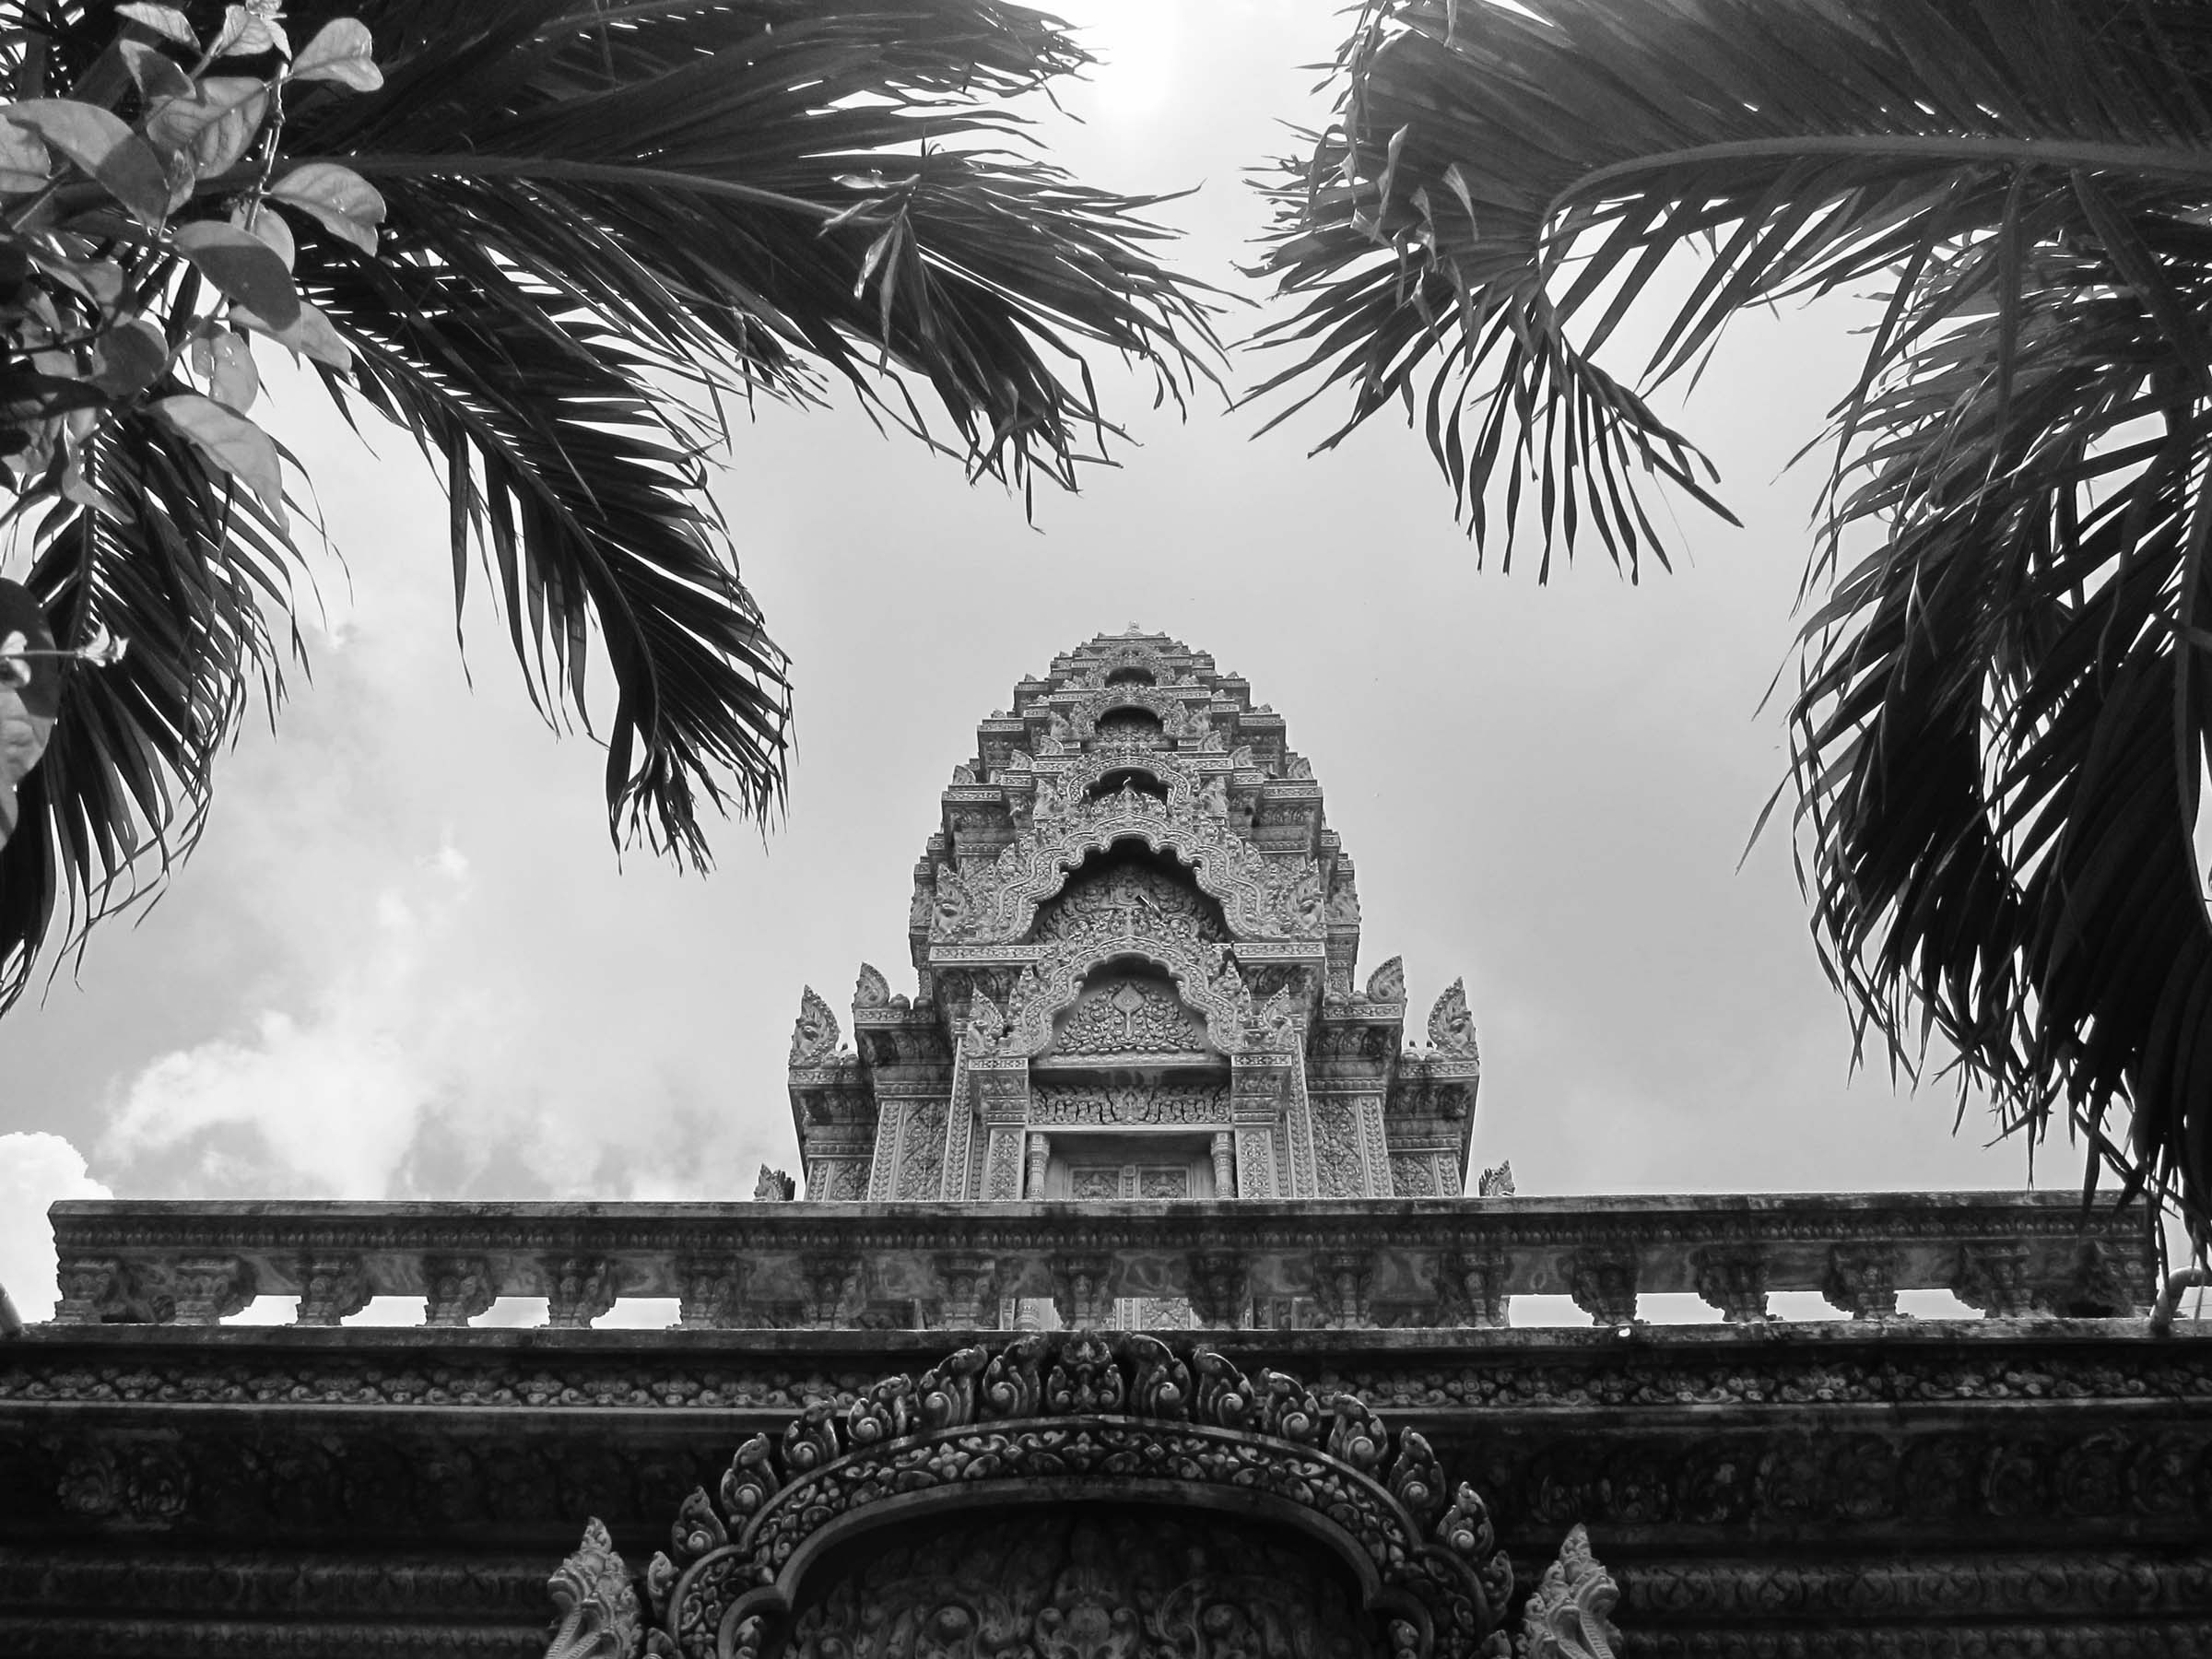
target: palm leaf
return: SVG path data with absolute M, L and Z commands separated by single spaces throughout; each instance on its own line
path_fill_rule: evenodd
M 1793 719 L 1804 876 L 1826 962 L 1863 1022 L 1910 1065 L 1932 1030 L 2031 1136 L 2063 1117 L 2125 1181 L 2174 1197 L 2202 1244 L 2212 1227 L 2212 927 L 2190 840 L 2212 720 L 2205 551 L 2212 531 L 2212 364 L 2199 322 L 2212 298 L 2212 17 L 2171 0 L 1533 0 L 1512 8 L 1415 0 L 1370 7 L 1341 59 L 1337 121 L 1265 181 L 1281 214 L 1268 262 L 1300 309 L 1265 337 L 1302 353 L 1268 388 L 1350 392 L 1346 431 L 1400 397 L 1426 399 L 1429 441 L 1479 541 L 1498 493 L 1508 557 L 1517 530 L 1568 547 L 1590 527 L 1630 574 L 1653 544 L 1633 492 L 1652 476 L 1705 496 L 1688 443 L 1636 398 L 1699 364 L 1730 317 L 1782 297 L 1869 286 L 1886 301 L 1856 384 L 1835 410 L 1826 518 L 1806 575 L 1813 608 Z M 1701 246 L 1706 262 L 1627 394 L 1594 362 L 1674 249 Z M 1882 545 L 1847 566 L 1842 531 L 1874 524 Z
M 385 242 L 372 256 L 295 216 L 299 280 L 356 354 L 354 371 L 324 375 L 335 396 L 406 426 L 449 488 L 455 600 L 482 564 L 529 691 L 550 721 L 585 720 L 588 660 L 603 651 L 615 702 L 603 712 L 611 830 L 702 863 L 708 810 L 771 817 L 782 797 L 791 712 L 786 663 L 739 577 L 733 537 L 707 490 L 729 396 L 818 400 L 836 382 L 984 476 L 1068 486 L 1112 431 L 1079 355 L 1103 346 L 1147 365 L 1178 401 L 1215 358 L 1205 290 L 1156 264 L 1147 203 L 1082 187 L 1042 160 L 1006 102 L 1088 61 L 1054 19 L 982 0 L 898 0 L 887 6 L 686 0 L 606 7 L 510 0 L 466 6 L 377 0 L 291 7 L 296 41 L 342 14 L 367 24 L 385 81 L 373 94 L 293 83 L 282 144 L 288 163 L 336 159 L 374 182 L 387 203 Z M 257 682 L 273 696 L 286 649 L 263 618 L 288 617 L 294 555 L 253 503 L 235 502 L 157 433 L 132 431 L 109 465 L 145 476 L 121 531 L 61 512 L 45 527 L 33 584 L 62 633 L 99 622 L 133 640 L 128 674 L 66 701 L 45 760 L 24 796 L 25 826 L 0 853 L 0 1007 L 20 992 L 53 924 L 80 927 L 158 878 L 197 832 L 213 767 Z M 20 92 L 69 88 L 92 66 L 116 25 L 106 5 L 9 9 L 25 32 L 5 60 Z M 190 212 L 220 212 L 241 176 L 206 182 Z M 66 543 L 106 535 L 100 558 L 74 562 Z

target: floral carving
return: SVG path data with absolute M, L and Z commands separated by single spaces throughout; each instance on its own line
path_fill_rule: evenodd
M 1219 918 L 1219 907 L 1191 886 L 1142 865 L 1116 864 L 1070 880 L 1061 892 L 1039 907 L 1032 932 L 1038 941 L 1173 933 L 1208 943 L 1225 942 L 1229 935 Z
M 1439 1054 L 1453 1057 L 1477 1058 L 1478 1053 L 1475 1026 L 1466 1000 L 1463 980 L 1455 979 L 1440 996 L 1430 1014 L 1427 1028 L 1430 1041 Z
M 423 1265 L 426 1294 L 425 1325 L 432 1327 L 465 1327 L 473 1318 L 488 1312 L 497 1297 L 497 1284 L 488 1263 L 481 1256 L 428 1258 Z
M 836 1593 L 802 1597 L 800 1577 L 887 1496 L 984 1512 L 1043 1477 L 1077 1501 L 1125 1493 L 1179 1509 L 1171 1491 L 1234 1493 L 1239 1512 L 1300 1516 L 1302 1529 L 1381 1581 L 1372 1606 L 1391 1618 L 1403 1659 L 1477 1659 L 1510 1598 L 1512 1575 L 1480 1497 L 1463 1484 L 1446 1503 L 1442 1473 L 1420 1435 L 1394 1433 L 1355 1395 L 1319 1396 L 1280 1372 L 1245 1373 L 1204 1347 L 1178 1351 L 1146 1335 L 1078 1332 L 1024 1336 L 994 1353 L 966 1347 L 921 1376 L 893 1376 L 861 1392 L 845 1410 L 826 1402 L 808 1407 L 778 1437 L 758 1434 L 739 1448 L 713 1496 L 700 1488 L 681 1506 L 667 1567 L 657 1564 L 648 1580 L 671 1586 L 656 1636 L 687 1659 L 735 1659 L 777 1650 L 827 1655 L 844 1609 Z M 1039 1659 L 1136 1659 L 1143 1609 L 1102 1607 L 1102 1566 L 1053 1579 L 1059 1617 L 1029 1625 Z M 953 1614 L 930 1620 L 933 1655 L 971 1641 L 982 1610 L 955 1596 Z M 927 1659 L 919 1650 L 844 1646 L 857 1659 Z M 900 1641 L 901 1619 L 879 1619 L 880 1641 Z M 792 1618 L 801 1599 L 818 1612 Z M 899 1602 L 879 1589 L 872 1605 Z
M 1030 1123 L 1048 1126 L 1227 1124 L 1230 1118 L 1230 1090 L 1226 1084 L 1135 1084 L 1113 1085 L 1050 1085 L 1040 1087 L 1032 1096 Z
M 803 988 L 801 1009 L 794 1027 L 789 1055 L 789 1065 L 794 1068 L 824 1065 L 836 1057 L 841 1037 L 836 1018 L 825 1001 L 809 985 Z
M 1198 1017 L 1185 1007 L 1171 988 L 1157 981 L 1120 977 L 1088 988 L 1061 1022 L 1054 1037 L 1054 1049 L 1066 1053 L 1186 1053 L 1205 1051 L 1207 1037 Z

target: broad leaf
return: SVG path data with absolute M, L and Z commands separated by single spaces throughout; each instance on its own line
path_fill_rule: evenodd
M 300 298 L 285 263 L 265 241 L 232 225 L 213 221 L 199 221 L 177 229 L 173 240 L 176 250 L 227 297 L 248 309 L 276 330 L 292 327 L 300 318 Z
M 323 80 L 336 82 L 359 91 L 373 91 L 382 87 L 384 78 L 373 60 L 371 38 L 368 29 L 357 19 L 340 18 L 324 25 L 300 52 L 288 71 L 291 79 L 307 81 Z
M 349 169 L 336 163 L 317 161 L 293 168 L 269 187 L 270 198 L 304 209 L 336 236 L 372 256 L 378 251 L 377 229 L 387 213 L 382 194 Z
M 207 397 L 182 393 L 147 405 L 149 412 L 187 438 L 221 470 L 251 487 L 280 527 L 284 521 L 282 475 L 277 448 L 268 435 L 250 420 Z

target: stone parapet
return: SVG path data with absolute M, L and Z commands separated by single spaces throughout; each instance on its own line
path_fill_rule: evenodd
M 463 1324 L 501 1297 L 547 1297 L 553 1324 L 585 1327 L 624 1298 L 677 1298 L 686 1328 L 994 1328 L 1014 1302 L 1057 1304 L 1072 1324 L 1108 1321 L 1118 1303 L 1187 1301 L 1200 1324 L 1356 1328 L 1503 1325 L 1512 1295 L 1569 1295 L 1598 1325 L 1635 1325 L 1644 1295 L 1693 1292 L 1721 1310 L 1733 1330 L 1757 1336 L 1776 1292 L 1818 1291 L 1841 1317 L 1883 1322 L 1895 1316 L 1899 1291 L 1947 1290 L 1992 1318 L 2129 1317 L 2149 1305 L 2153 1265 L 2140 1211 L 2085 1208 L 2065 1193 L 1924 1194 L 1058 1204 L 436 1204 L 67 1201 L 53 1206 L 64 1324 L 211 1324 L 245 1307 L 249 1295 L 300 1295 L 301 1324 L 337 1324 L 376 1296 L 422 1298 L 426 1325 Z

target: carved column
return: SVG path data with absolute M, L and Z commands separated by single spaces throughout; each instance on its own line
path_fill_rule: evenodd
M 895 1196 L 899 1145 L 903 1128 L 907 1103 L 903 1099 L 884 1095 L 879 1088 L 877 1135 L 866 1194 L 868 1201 L 875 1203 L 889 1203 Z
M 987 1136 L 982 1191 L 974 1196 L 989 1202 L 1013 1202 L 1022 1198 L 1025 1188 L 1025 1149 L 1030 1102 L 1029 1063 L 1023 1056 L 1000 1056 L 971 1063 L 968 1075 L 974 1079 L 982 1126 Z
M 1030 1201 L 1041 1201 L 1045 1197 L 1051 1143 L 1049 1135 L 1033 1131 L 1028 1133 L 1023 1196 Z
M 2029 1247 L 2023 1242 L 2008 1241 L 1965 1243 L 1960 1248 L 1952 1288 L 1961 1300 L 1991 1318 L 2018 1318 L 2037 1312 L 2034 1289 L 2028 1277 Z
M 1230 1131 L 1218 1131 L 1211 1138 L 1210 1150 L 1215 1183 L 1215 1195 L 1218 1200 L 1237 1197 L 1234 1135 Z
M 232 1254 L 187 1257 L 177 1263 L 173 1277 L 175 1323 L 182 1324 L 212 1324 L 244 1309 L 256 1294 L 256 1277 L 251 1265 Z
M 1053 1288 L 1053 1302 L 1064 1324 L 1071 1329 L 1098 1329 L 1112 1324 L 1115 1300 L 1110 1288 L 1113 1258 L 1104 1253 L 1054 1255 L 1049 1262 Z
M 1288 1074 L 1288 1055 L 1239 1054 L 1231 1056 L 1231 1116 L 1236 1155 L 1235 1189 L 1239 1198 L 1268 1198 L 1277 1196 L 1275 1135 Z
M 481 1257 L 428 1257 L 423 1264 L 425 1300 L 424 1325 L 438 1328 L 461 1328 L 490 1309 L 497 1297 L 497 1284 L 487 1261 Z
M 1193 1253 L 1187 1263 L 1187 1293 L 1196 1323 L 1202 1327 L 1237 1328 L 1244 1324 L 1251 1298 L 1249 1263 L 1243 1253 L 1231 1250 L 1206 1250 Z
M 1570 1267 L 1570 1292 L 1577 1306 L 1591 1315 L 1594 1324 L 1620 1326 L 1636 1321 L 1638 1262 L 1633 1249 L 1617 1250 L 1585 1249 L 1574 1253 Z
M 677 1265 L 679 1307 L 678 1329 L 730 1329 L 740 1324 L 744 1288 L 752 1264 L 735 1256 L 696 1256 L 679 1258 Z
M 1831 1246 L 1820 1293 L 1830 1303 L 1857 1321 L 1897 1317 L 1897 1290 L 1895 1283 L 1897 1251 L 1888 1245 L 1839 1245 Z
M 1502 1248 L 1445 1253 L 1438 1261 L 1439 1324 L 1502 1329 L 1510 1324 L 1510 1300 L 1506 1291 L 1508 1263 Z
M 349 1253 L 312 1254 L 303 1259 L 299 1269 L 300 1291 L 295 1323 L 312 1326 L 336 1326 L 345 1318 L 365 1308 L 371 1295 L 360 1256 Z
M 96 1324 L 120 1303 L 124 1274 L 123 1263 L 112 1257 L 70 1257 L 60 1260 L 57 1272 L 57 1287 L 61 1293 L 53 1316 L 55 1324 Z
M 611 1310 L 616 1299 L 614 1263 L 599 1256 L 549 1257 L 543 1263 L 547 1297 L 547 1327 L 561 1329 L 587 1329 L 595 1319 Z
M 1764 1251 L 1756 1246 L 1713 1247 L 1698 1253 L 1695 1285 L 1698 1295 L 1710 1305 L 1721 1311 L 1724 1324 L 1764 1324 L 1771 1318 L 1768 1308 L 1768 1264 Z
M 1365 1328 L 1371 1324 L 1370 1302 L 1373 1276 L 1373 1257 L 1366 1251 L 1320 1252 L 1313 1260 L 1313 1293 L 1324 1327 L 1333 1329 Z
M 959 1253 L 938 1255 L 935 1265 L 943 1289 L 940 1301 L 940 1316 L 945 1329 L 966 1330 L 995 1327 L 998 1318 L 995 1265 L 991 1255 Z M 990 1317 L 985 1320 L 986 1304 Z
M 810 1328 L 848 1328 L 855 1323 L 862 1306 L 863 1264 L 857 1256 L 822 1253 L 803 1257 L 800 1263 L 804 1312 Z

